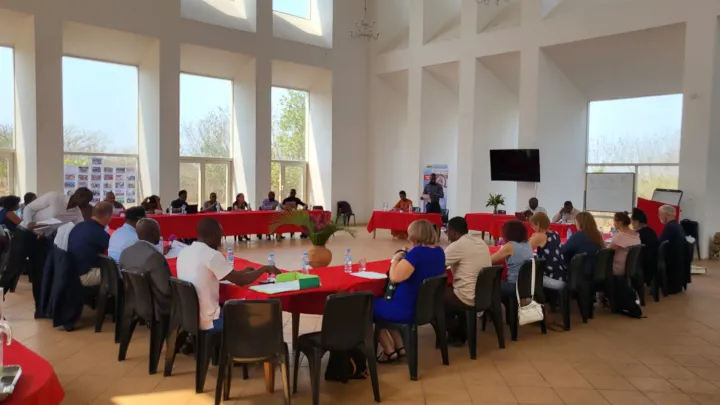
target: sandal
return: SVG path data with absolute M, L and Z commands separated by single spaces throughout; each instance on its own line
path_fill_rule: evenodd
M 378 355 L 376 359 L 378 364 L 389 364 L 394 362 L 398 360 L 399 358 L 397 351 L 388 354 L 383 351 Z M 383 355 L 386 358 L 382 359 Z
M 397 354 L 397 358 L 400 359 L 405 357 L 406 355 L 406 351 L 404 347 L 402 347 L 395 350 L 394 354 Z M 399 352 L 403 351 L 402 352 L 402 353 Z

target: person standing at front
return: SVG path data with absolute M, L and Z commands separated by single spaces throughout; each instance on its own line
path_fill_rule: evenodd
M 430 177 L 430 182 L 424 187 L 423 194 L 428 196 L 429 200 L 426 204 L 426 213 L 441 213 L 440 199 L 444 198 L 444 193 L 443 186 L 436 182 L 436 175 L 434 172 Z

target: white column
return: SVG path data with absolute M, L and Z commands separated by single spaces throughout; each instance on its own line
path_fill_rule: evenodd
M 179 189 L 179 102 L 180 44 L 172 39 L 164 39 L 155 42 L 143 57 L 139 66 L 139 89 L 140 107 L 138 156 L 142 189 L 145 197 L 155 194 L 161 196 L 166 205 L 176 197 Z
M 408 128 L 406 137 L 400 137 L 399 153 L 406 168 L 401 177 L 409 198 L 418 202 L 422 191 L 420 151 L 421 145 L 422 107 L 422 68 L 419 63 L 412 62 L 408 74 Z M 409 28 L 409 43 L 411 58 L 415 61 L 419 60 L 414 56 L 421 52 L 423 44 L 424 9 L 420 1 L 414 7 L 410 7 Z
M 40 193 L 62 189 L 63 173 L 63 132 L 62 77 L 63 36 L 62 21 L 54 15 L 37 14 L 33 19 L 28 19 L 18 37 L 15 48 L 16 110 L 16 142 L 18 191 L 20 195 L 29 191 Z
M 271 181 L 270 177 L 271 169 L 271 143 L 272 121 L 271 101 L 272 71 L 271 48 L 273 40 L 273 25 L 272 2 L 263 0 L 257 0 L 257 32 L 256 36 L 258 43 L 255 66 L 255 87 L 256 91 L 255 100 L 256 107 L 255 158 L 254 174 L 255 178 L 255 192 L 248 196 L 249 200 L 254 202 L 254 207 L 258 207 L 259 203 L 265 198 L 270 188 Z
M 234 77 L 233 86 L 234 105 L 232 137 L 233 153 L 234 187 L 232 195 L 239 193 L 244 193 L 254 210 L 256 206 L 253 202 L 258 193 L 255 173 L 257 160 L 256 151 L 256 130 L 257 126 L 256 97 L 256 64 L 254 58 Z
M 536 148 L 536 140 L 538 128 L 539 100 L 539 69 L 540 49 L 536 46 L 526 46 L 521 50 L 520 75 L 519 108 L 519 130 L 517 148 Z M 515 210 L 519 211 L 523 209 L 530 198 L 536 195 L 536 185 L 532 183 L 517 183 L 516 202 Z M 541 166 L 544 158 L 541 155 Z M 509 211 L 514 207 L 507 207 Z
M 702 7 L 698 6 L 691 10 L 686 29 L 685 62 L 683 85 L 684 101 L 679 176 L 679 188 L 684 192 L 681 217 L 699 221 L 701 234 L 699 242 L 702 256 L 707 257 L 709 238 L 720 228 L 720 218 L 717 214 L 716 202 L 720 200 L 720 178 L 717 174 L 720 169 L 720 131 L 720 118 L 717 113 L 720 106 L 720 57 L 718 37 L 718 23 L 717 16 L 707 13 Z M 645 213 L 650 216 L 657 213 Z

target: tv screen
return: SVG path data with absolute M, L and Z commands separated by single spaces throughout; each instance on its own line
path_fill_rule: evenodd
M 540 174 L 539 149 L 508 149 L 506 150 L 490 150 L 491 176 L 491 181 L 539 182 L 540 182 Z

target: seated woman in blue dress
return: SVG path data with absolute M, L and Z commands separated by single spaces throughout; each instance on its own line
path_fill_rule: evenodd
M 20 207 L 21 198 L 17 196 L 11 195 L 5 197 L 2 202 L 2 209 L 0 209 L 0 225 L 4 225 L 10 232 L 14 232 L 16 229 L 18 224 L 20 224 L 21 220 L 15 213 Z
M 502 237 L 506 243 L 496 253 L 491 256 L 491 263 L 498 263 L 505 260 L 508 270 L 506 279 L 501 283 L 501 294 L 504 296 L 516 295 L 516 284 L 520 269 L 525 261 L 533 259 L 534 255 L 533 249 L 528 241 L 528 232 L 524 223 L 518 220 L 511 220 L 504 223 L 502 229 Z
M 408 228 L 408 239 L 412 246 L 408 252 L 399 252 L 393 257 L 388 275 L 391 282 L 396 284 L 395 292 L 389 301 L 384 298 L 376 298 L 374 304 L 374 318 L 399 323 L 412 323 L 415 318 L 416 304 L 420 286 L 425 279 L 443 274 L 445 270 L 445 257 L 444 250 L 436 245 L 438 241 L 438 235 L 432 224 L 426 220 L 416 220 Z M 396 331 L 384 330 L 380 333 L 379 342 L 383 351 L 378 357 L 379 363 L 386 363 L 396 360 L 405 354 L 401 335 Z

